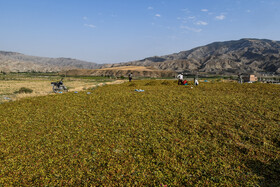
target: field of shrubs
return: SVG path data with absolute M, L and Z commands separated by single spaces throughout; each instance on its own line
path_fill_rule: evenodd
M 30 98 L 0 104 L 0 186 L 66 186 L 97 185 L 108 186 L 142 186 L 146 185 L 159 186 L 280 186 L 280 86 L 269 84 L 247 84 L 204 82 L 196 87 L 192 85 L 180 86 L 173 80 L 144 80 L 129 82 L 118 85 L 108 85 L 91 90 Z

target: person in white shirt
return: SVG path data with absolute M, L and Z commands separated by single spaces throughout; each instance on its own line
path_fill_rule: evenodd
M 183 74 L 181 73 L 177 76 L 178 80 L 178 85 L 181 85 L 179 84 L 183 85 Z
M 195 84 L 197 87 L 199 83 L 197 79 L 195 79 Z

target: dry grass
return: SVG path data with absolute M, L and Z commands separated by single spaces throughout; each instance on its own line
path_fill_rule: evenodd
M 51 83 L 53 81 L 41 79 L 31 79 L 25 78 L 27 79 L 15 80 L 0 80 L 0 103 L 3 102 L 12 100 L 16 100 L 27 97 L 31 97 L 42 96 L 46 95 L 53 94 Z M 80 91 L 96 87 L 97 86 L 101 86 L 107 84 L 116 84 L 125 82 L 123 80 L 119 80 L 112 82 L 110 82 L 100 83 L 95 80 L 79 79 L 67 78 L 64 82 L 65 86 L 68 87 L 69 91 Z M 25 87 L 33 90 L 33 92 L 31 93 L 25 93 L 15 94 L 14 92 L 19 90 L 21 87 Z M 6 98 L 10 98 L 10 100 L 8 99 Z
M 4 95 L 12 99 L 12 100 L 16 100 L 25 97 L 30 97 L 46 95 L 52 93 L 52 88 L 49 81 L 32 81 L 28 80 L 24 81 L 14 80 L 10 80 L 8 81 L 0 81 L 0 95 Z M 33 90 L 33 92 L 31 93 L 26 94 L 24 93 L 18 94 L 14 94 L 14 92 L 19 90 L 21 87 L 25 87 Z
M 102 83 L 94 82 L 89 82 L 77 81 L 69 82 L 69 84 L 67 86 L 69 87 L 69 91 L 80 91 L 93 88 L 97 86 L 102 86 L 108 84 L 120 84 L 125 82 L 127 80 L 115 80 L 117 81 L 109 82 Z

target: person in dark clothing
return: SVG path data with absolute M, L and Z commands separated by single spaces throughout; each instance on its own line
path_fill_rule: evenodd
M 129 78 L 129 82 L 131 82 L 132 78 L 132 73 L 129 73 L 128 78 Z

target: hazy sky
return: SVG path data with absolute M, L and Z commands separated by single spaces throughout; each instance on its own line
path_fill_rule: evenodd
M 243 38 L 254 38 L 280 40 L 280 0 L 0 0 L 0 50 L 18 52 L 33 56 L 56 57 L 67 57 L 99 63 L 123 62 L 142 59 L 146 57 L 166 55 L 190 49 L 216 41 L 237 40 Z

